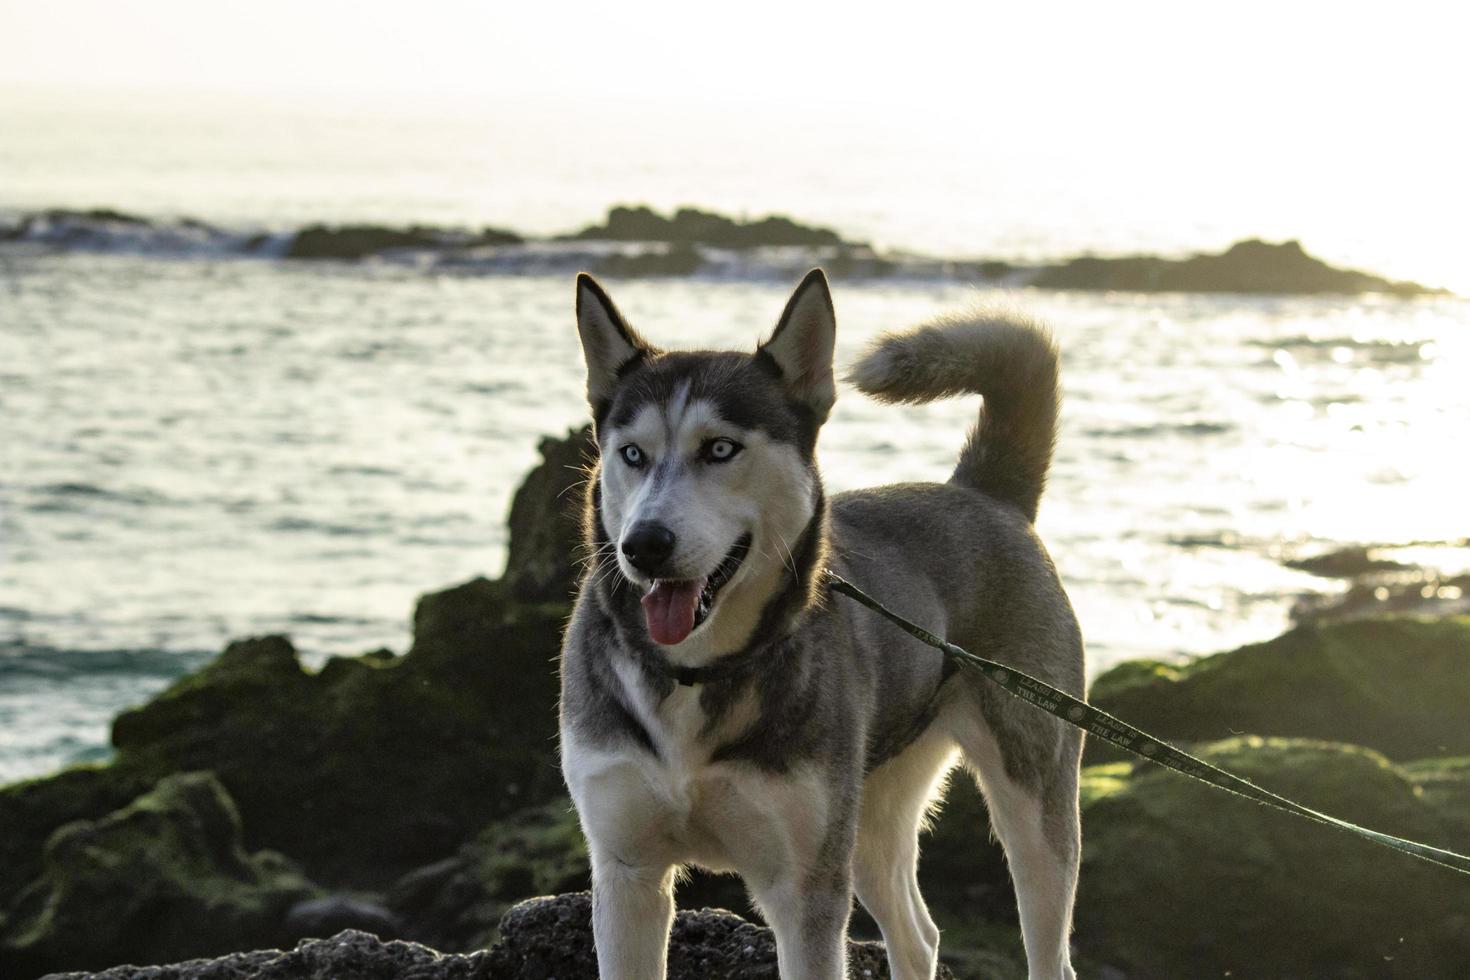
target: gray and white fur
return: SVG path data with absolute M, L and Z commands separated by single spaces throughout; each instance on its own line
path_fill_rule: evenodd
M 983 409 L 948 483 L 905 483 L 826 497 L 815 460 L 816 439 L 835 398 L 833 308 L 825 277 L 816 269 L 798 286 L 773 333 L 755 352 L 663 352 L 637 335 L 590 276 L 577 279 L 577 312 L 600 459 L 588 482 L 585 528 L 590 561 L 565 638 L 562 660 L 561 745 L 564 773 L 589 844 L 593 868 L 593 918 L 600 973 L 607 980 L 663 978 L 676 877 L 686 865 L 739 873 L 775 935 L 784 980 L 845 978 L 845 934 L 854 893 L 880 925 L 895 979 L 926 980 L 935 973 L 940 938 L 917 887 L 918 836 L 954 765 L 963 765 L 978 780 L 1014 879 L 1031 978 L 1073 978 L 1068 943 L 1080 848 L 1077 801 L 1080 736 L 976 675 L 947 669 L 940 655 L 824 585 L 830 567 L 910 619 L 979 654 L 1002 660 L 1081 697 L 1084 677 L 1080 632 L 1053 565 L 1032 528 L 1057 432 L 1057 351 L 1043 328 L 1019 318 L 984 314 L 954 316 L 877 340 L 850 374 L 858 388 L 884 401 L 915 402 L 964 393 L 983 395 Z

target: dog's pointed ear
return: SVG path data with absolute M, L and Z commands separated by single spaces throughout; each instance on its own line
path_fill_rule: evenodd
M 610 398 L 623 368 L 631 362 L 649 355 L 653 350 L 626 322 L 601 286 L 588 273 L 580 273 L 576 282 L 576 319 L 587 369 L 587 397 L 595 415 Z
M 768 355 L 779 368 L 788 389 L 796 399 L 812 408 L 819 420 L 825 420 L 835 401 L 836 391 L 833 367 L 835 336 L 835 314 L 827 279 L 821 269 L 813 269 L 805 276 L 792 295 L 771 338 L 759 347 L 758 354 Z

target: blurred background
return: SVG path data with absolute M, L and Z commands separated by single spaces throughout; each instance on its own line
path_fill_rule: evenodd
M 1137 656 L 1181 665 L 1333 614 L 1465 611 L 1464 437 L 1470 414 L 1470 194 L 1465 193 L 1465 15 L 1441 3 L 1341 8 L 1244 1 L 1209 10 L 1173 3 L 909 4 L 873 17 L 846 5 L 542 4 L 148 0 L 0 0 L 0 785 L 115 757 L 110 722 L 210 660 L 232 638 L 285 632 L 309 668 L 368 650 L 409 650 L 415 596 L 502 570 L 511 497 L 538 457 L 538 440 L 583 424 L 582 364 L 572 320 L 572 274 L 594 269 L 635 325 L 662 346 L 753 346 L 771 327 L 794 281 L 814 264 L 833 275 L 843 365 L 873 336 L 973 301 L 1012 304 L 1050 322 L 1063 350 L 1066 397 L 1059 452 L 1039 524 L 1082 620 L 1092 677 Z M 976 404 L 883 408 L 845 391 L 819 447 L 829 489 L 947 476 Z M 218 760 L 154 755 L 148 780 L 115 782 L 45 819 L 100 818 L 175 768 L 216 768 L 244 814 L 246 844 L 285 849 L 321 882 L 368 888 L 454 849 L 479 816 L 466 813 L 363 877 L 291 843 L 301 814 L 259 802 L 291 796 Z M 40 869 L 38 831 L 0 895 L 0 954 L 29 916 L 22 884 Z M 568 884 L 516 877 L 456 942 L 487 941 L 504 900 Z M 549 754 L 539 789 L 492 775 L 496 807 L 560 799 Z M 501 601 L 477 586 L 421 609 L 415 656 L 466 594 Z M 135 754 L 98 773 L 137 773 L 138 718 L 127 715 L 113 742 Z M 21 788 L 0 799 L 0 827 L 52 827 L 6 807 L 45 797 Z M 239 931 L 207 947 L 137 946 L 134 957 L 228 949 Z M 534 675 L 548 686 L 554 638 L 530 652 Z M 253 688 L 190 718 L 243 710 Z M 303 732 L 321 708 L 301 702 Z M 94 966 L 134 948 L 96 951 Z

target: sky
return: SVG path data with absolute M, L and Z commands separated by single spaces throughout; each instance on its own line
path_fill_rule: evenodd
M 1239 2 L 1223 5 L 1099 3 L 958 4 L 916 0 L 866 16 L 854 5 L 750 2 L 737 6 L 672 2 L 502 4 L 464 0 L 353 0 L 251 0 L 247 3 L 192 0 L 0 0 L 0 81 L 23 83 L 160 87 L 279 93 L 320 91 L 385 95 L 501 96 L 524 91 L 598 100 L 639 96 L 676 100 L 747 100 L 812 106 L 845 100 L 940 114 L 1008 114 L 1018 102 L 1038 126 L 1097 128 L 1140 114 L 1172 117 L 1187 129 L 1191 116 L 1262 125 L 1283 134 L 1332 124 L 1464 125 L 1461 100 L 1467 79 L 1463 42 L 1470 17 L 1450 4 L 1337 5 Z
M 1457 244 L 1470 215 L 1462 173 L 1467 170 L 1470 8 L 1455 4 L 1187 3 L 962 3 L 909 0 L 867 15 L 855 4 L 628 2 L 609 4 L 372 0 L 0 0 L 0 107 L 62 91 L 214 96 L 222 93 L 295 100 L 322 99 L 416 112 L 468 104 L 546 110 L 548 125 L 575 126 L 578 114 L 633 116 L 647 130 L 676 135 L 695 113 L 734 127 L 757 117 L 767 131 L 799 132 L 805 125 L 860 127 L 882 142 L 924 153 L 1004 154 L 1055 171 L 1082 167 L 1141 181 L 1165 173 L 1174 198 L 1242 193 L 1238 181 L 1279 184 L 1274 193 L 1288 198 L 1299 185 L 1326 202 L 1358 202 L 1369 222 L 1438 255 Z

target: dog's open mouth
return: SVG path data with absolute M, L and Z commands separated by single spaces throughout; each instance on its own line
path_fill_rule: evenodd
M 723 560 L 711 574 L 704 578 L 686 580 L 656 579 L 641 601 L 649 634 L 654 641 L 662 645 L 675 645 L 681 642 L 707 619 L 711 612 L 718 593 L 733 577 L 748 553 L 753 538 L 747 532 L 739 538 Z

